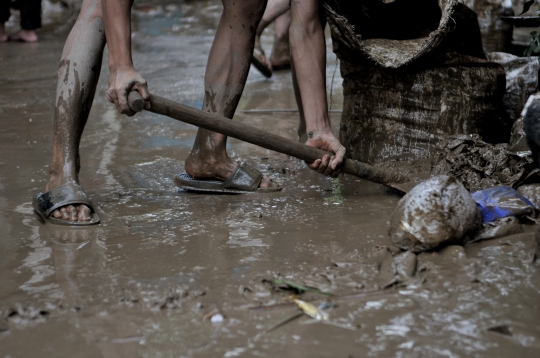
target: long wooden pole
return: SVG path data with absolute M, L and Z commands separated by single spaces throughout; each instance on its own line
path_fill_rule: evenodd
M 174 119 L 219 133 L 275 151 L 295 157 L 308 162 L 312 162 L 330 153 L 265 131 L 255 127 L 235 121 L 230 120 L 216 114 L 202 111 L 152 94 L 149 103 L 149 108 L 144 108 L 145 104 L 138 91 L 132 91 L 128 97 L 128 105 L 135 112 L 139 112 L 145 109 L 151 112 L 167 116 Z M 386 185 L 403 192 L 408 192 L 415 183 L 413 179 L 402 173 L 384 168 L 376 167 L 372 165 L 345 158 L 342 168 L 342 172 L 373 182 Z

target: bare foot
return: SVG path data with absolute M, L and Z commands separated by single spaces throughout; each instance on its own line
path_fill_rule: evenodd
M 264 52 L 260 44 L 255 44 L 252 61 L 253 64 L 265 77 L 269 77 L 268 78 L 272 76 L 272 66 L 271 64 L 266 57 Z
M 5 32 L 5 25 L 4 23 L 0 23 L 0 43 L 5 42 L 8 40 L 8 37 L 6 33 Z
M 288 41 L 284 43 L 278 42 L 274 43 L 273 49 L 269 61 L 271 66 L 273 70 L 279 70 L 290 69 L 291 67 L 290 49 Z
M 8 36 L 10 41 L 15 41 L 31 43 L 36 42 L 38 41 L 38 37 L 35 31 L 33 30 L 28 30 L 22 29 Z
M 92 214 L 91 209 L 87 206 L 83 204 L 79 205 L 68 205 L 54 211 L 49 215 L 57 219 L 69 221 L 89 222 L 92 218 Z M 51 177 L 45 189 L 46 193 L 52 189 L 65 183 L 61 183 L 57 180 Z
M 205 159 L 198 157 L 191 152 L 185 163 L 185 171 L 191 176 L 195 178 L 209 178 L 218 179 L 222 181 L 226 180 L 238 166 L 238 163 L 228 157 L 218 161 L 214 159 Z M 264 175 L 258 188 L 265 189 L 274 189 L 280 187 L 275 183 L 269 178 Z

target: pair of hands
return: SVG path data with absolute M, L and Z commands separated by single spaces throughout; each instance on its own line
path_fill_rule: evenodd
M 109 101 L 114 104 L 120 113 L 132 116 L 136 113 L 129 108 L 127 97 L 130 92 L 134 90 L 138 91 L 146 102 L 150 99 L 147 83 L 139 73 L 131 66 L 119 66 L 111 69 L 109 81 L 109 88 L 107 92 Z M 308 138 L 306 145 L 328 151 L 335 154 L 334 156 L 326 155 L 312 163 L 307 163 L 309 168 L 327 176 L 336 177 L 340 174 L 342 162 L 346 151 L 339 141 L 333 134 L 329 128 L 325 130 L 314 130 L 308 132 Z

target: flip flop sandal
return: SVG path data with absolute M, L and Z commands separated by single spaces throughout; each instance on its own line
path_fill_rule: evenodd
M 258 192 L 258 193 L 282 191 L 282 187 L 278 186 L 277 188 L 269 189 L 258 188 L 263 176 L 261 172 L 245 163 L 239 163 L 238 166 L 224 182 L 216 179 L 199 178 L 195 178 L 186 173 L 185 172 L 176 176 L 173 183 L 180 188 L 189 191 L 213 192 L 220 193 L 232 193 L 237 194 Z
M 45 222 L 48 221 L 52 224 L 70 226 L 85 226 L 98 224 L 100 220 L 98 216 L 94 211 L 92 203 L 80 185 L 73 183 L 68 183 L 57 187 L 46 193 L 39 193 L 34 195 L 32 204 L 34 209 L 41 217 Z M 57 209 L 69 205 L 73 205 L 76 204 L 83 204 L 88 206 L 92 212 L 92 219 L 86 222 L 72 221 L 58 219 L 51 216 L 52 212 Z
M 252 63 L 265 77 L 270 78 L 272 75 L 272 71 L 261 59 L 261 57 L 265 57 L 264 50 L 263 52 L 262 48 L 256 47 L 254 50 L 252 58 Z

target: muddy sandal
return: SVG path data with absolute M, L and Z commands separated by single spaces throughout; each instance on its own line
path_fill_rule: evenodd
M 265 77 L 270 78 L 272 75 L 272 71 L 265 63 L 262 59 L 266 58 L 265 57 L 264 51 L 259 47 L 255 47 L 254 50 L 252 58 L 252 63 L 257 70 L 259 70 Z
M 245 163 L 239 163 L 238 166 L 224 182 L 216 179 L 195 178 L 184 172 L 176 176 L 173 183 L 180 188 L 189 191 L 213 192 L 220 193 L 232 193 L 236 194 L 257 192 L 260 193 L 282 191 L 281 185 L 271 189 L 263 189 L 258 187 L 263 177 L 261 172 Z
M 51 224 L 71 226 L 85 226 L 98 224 L 100 220 L 98 216 L 95 212 L 92 204 L 90 200 L 87 196 L 82 187 L 74 183 L 68 183 L 57 187 L 45 193 L 39 193 L 34 195 L 32 204 L 34 209 L 46 223 L 48 220 Z M 58 219 L 50 216 L 54 210 L 72 204 L 83 204 L 89 207 L 92 212 L 92 219 L 86 222 L 72 221 Z

